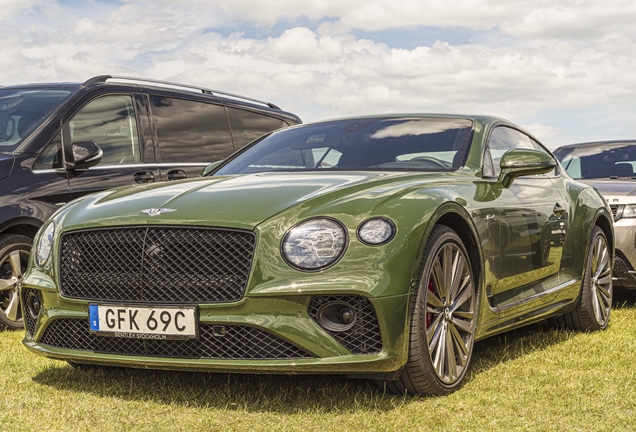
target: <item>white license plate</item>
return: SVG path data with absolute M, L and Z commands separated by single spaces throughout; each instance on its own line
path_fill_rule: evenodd
M 89 304 L 89 318 L 90 330 L 100 335 L 126 338 L 149 339 L 189 339 L 198 337 L 197 317 L 197 306 L 134 307 L 130 306 L 99 304 Z

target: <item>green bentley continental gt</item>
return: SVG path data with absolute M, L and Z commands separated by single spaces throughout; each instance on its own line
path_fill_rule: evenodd
M 458 388 L 466 375 L 476 340 L 538 321 L 585 331 L 606 329 L 610 315 L 614 245 L 612 212 L 597 190 L 571 179 L 539 141 L 515 125 L 499 118 L 443 115 L 394 115 L 329 121 L 287 128 L 263 136 L 219 164 L 208 167 L 200 178 L 164 184 L 150 184 L 109 190 L 78 199 L 59 210 L 37 234 L 28 270 L 20 282 L 26 333 L 24 344 L 33 352 L 78 366 L 105 365 L 146 368 L 250 373 L 334 373 L 375 380 L 390 393 L 444 395 Z

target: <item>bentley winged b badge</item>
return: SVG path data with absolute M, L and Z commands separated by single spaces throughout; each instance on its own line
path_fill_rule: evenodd
M 164 208 L 149 208 L 151 209 L 147 209 L 141 210 L 141 212 L 146 214 L 151 217 L 159 215 L 164 213 L 168 213 L 176 211 L 176 209 Z

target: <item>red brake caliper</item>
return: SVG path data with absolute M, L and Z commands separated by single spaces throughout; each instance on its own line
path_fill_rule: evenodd
M 428 328 L 431 323 L 433 319 L 432 313 L 428 312 L 427 311 L 426 318 L 426 327 Z M 428 290 L 433 293 L 434 292 L 433 281 L 434 280 L 430 279 L 428 285 Z

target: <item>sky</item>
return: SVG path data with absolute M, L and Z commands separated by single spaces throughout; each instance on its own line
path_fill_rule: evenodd
M 345 116 L 390 113 L 439 113 L 495 115 L 522 125 L 551 149 L 567 143 L 615 139 L 636 139 L 636 2 L 632 0 L 338 0 L 0 0 L 0 85 L 34 82 L 81 82 L 95 75 L 114 74 L 182 82 L 267 100 L 300 116 L 304 123 Z

